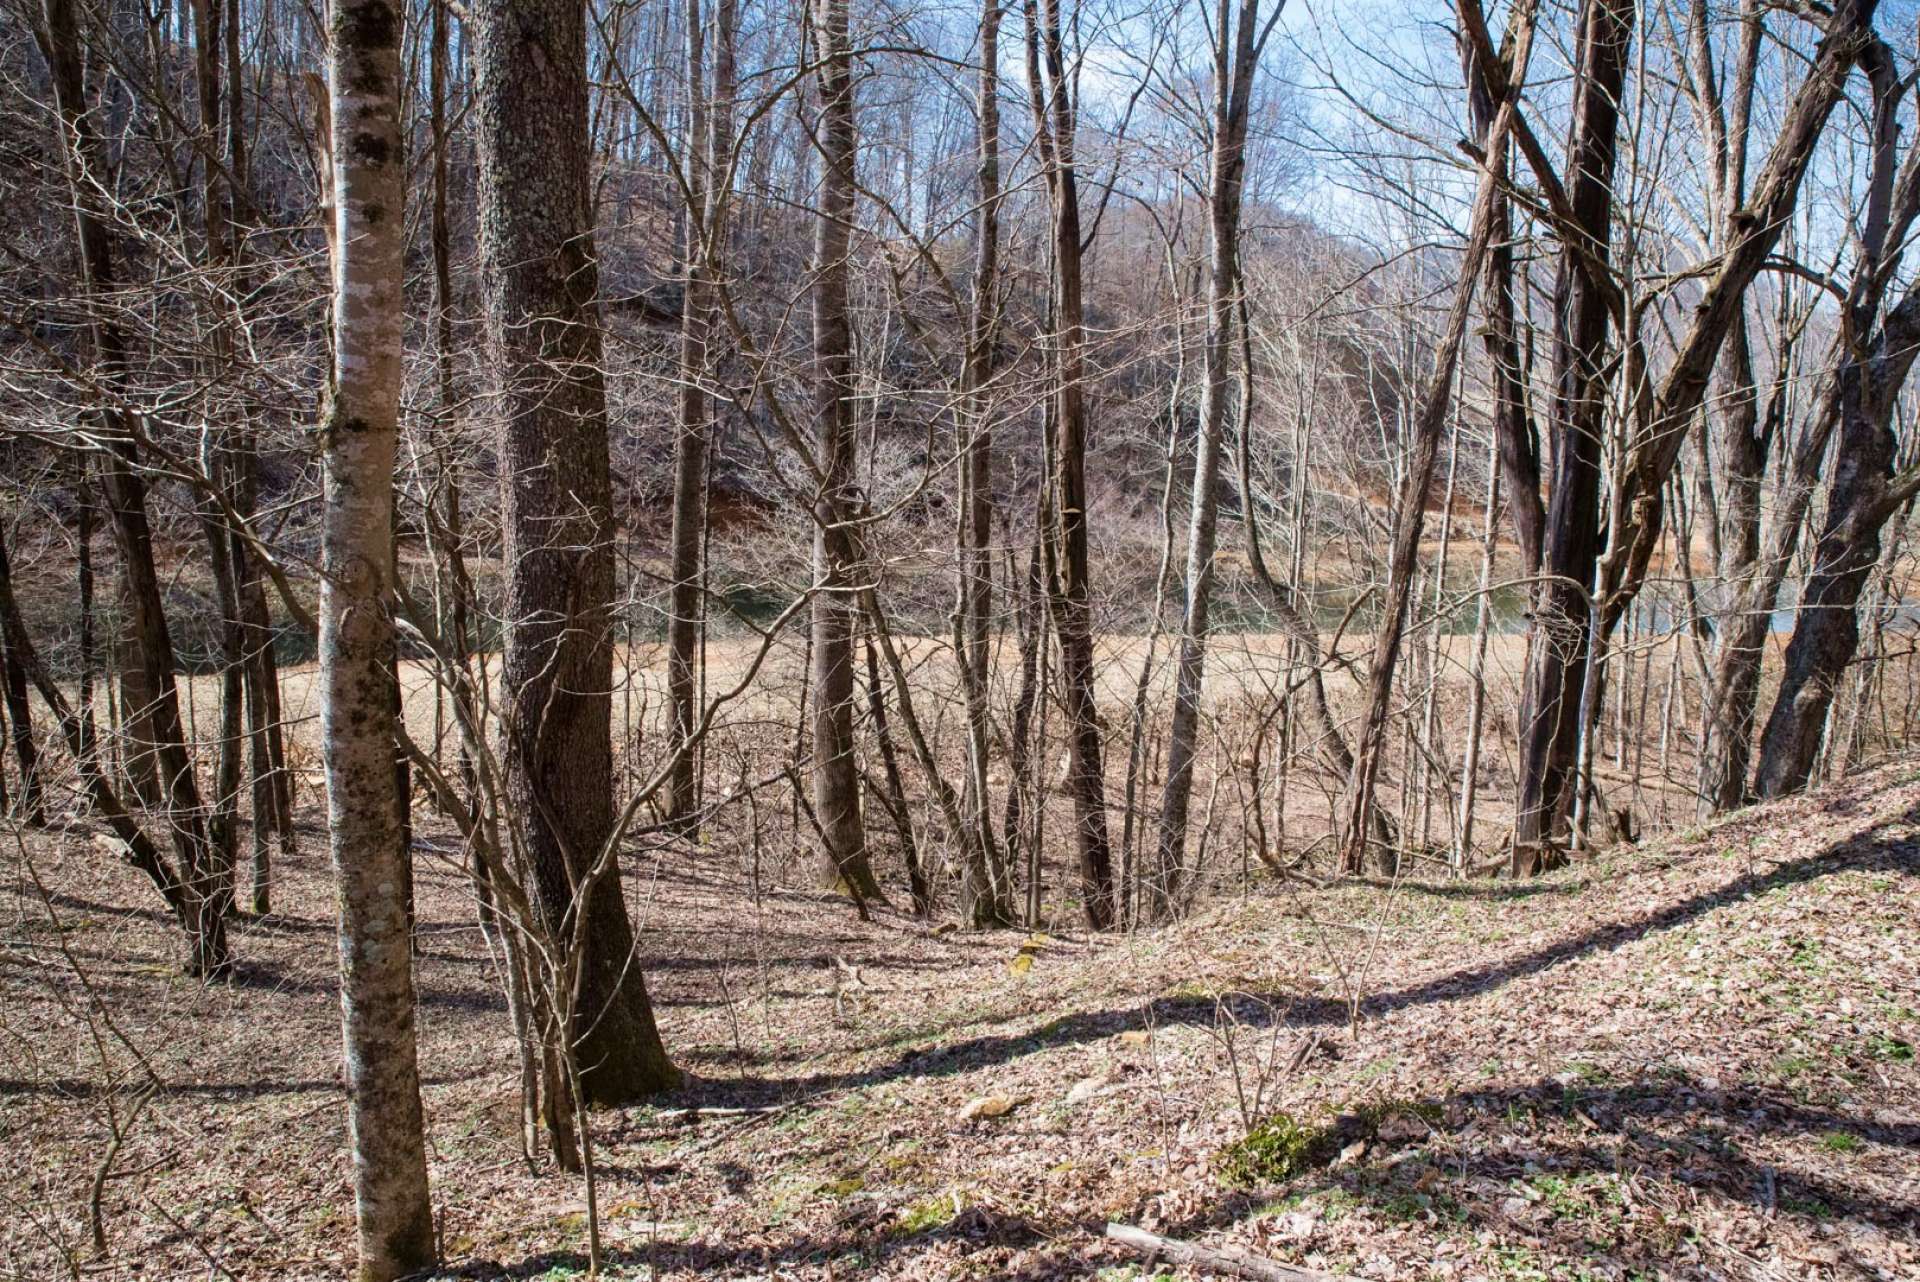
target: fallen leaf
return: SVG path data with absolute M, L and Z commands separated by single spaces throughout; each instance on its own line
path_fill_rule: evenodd
M 1066 1103 L 1070 1105 L 1078 1105 L 1094 1098 L 1100 1094 L 1108 1083 L 1104 1077 L 1095 1076 L 1082 1079 L 1067 1094 Z
M 998 1117 L 1009 1113 L 1015 1106 L 1016 1101 L 1008 1096 L 996 1094 L 978 1097 L 971 1100 L 960 1110 L 959 1117 L 961 1121 L 969 1121 L 984 1117 Z

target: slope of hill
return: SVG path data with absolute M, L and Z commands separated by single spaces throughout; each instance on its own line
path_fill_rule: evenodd
M 934 934 L 896 914 L 863 924 L 817 895 L 765 885 L 712 850 L 652 855 L 629 879 L 668 1045 L 696 1079 L 679 1099 L 599 1117 L 600 1204 L 614 1277 L 1024 1278 L 1149 1276 L 1156 1264 L 1101 1234 L 1108 1220 L 1306 1270 L 1368 1278 L 1912 1278 L 1920 1275 L 1920 771 L 1909 761 L 1643 849 L 1624 848 L 1535 882 L 1276 885 L 1168 930 L 1121 937 Z M 12 1276 L 142 1277 L 340 1277 L 351 1241 L 328 892 L 317 832 L 285 886 L 294 914 L 243 928 L 237 982 L 206 990 L 167 975 L 168 940 L 133 882 L 78 839 L 28 838 L 9 883 L 2 1010 L 12 1066 L 0 1099 L 4 1185 L 16 1210 L 0 1231 Z M 584 1273 L 584 1202 L 577 1178 L 526 1172 L 518 1153 L 513 1042 L 461 877 L 449 861 L 422 866 L 422 1051 L 447 1277 L 568 1277 Z M 109 1262 L 88 1265 L 87 1193 L 100 1169 Z M 136 1070 L 116 1036 L 149 1060 L 158 1084 L 129 1121 Z M 113 1010 L 120 1032 L 103 1033 L 94 1003 Z

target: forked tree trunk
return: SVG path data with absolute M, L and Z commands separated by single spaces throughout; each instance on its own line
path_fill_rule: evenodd
M 1604 629 L 1609 630 L 1622 618 L 1641 587 L 1664 528 L 1664 494 L 1681 450 L 1703 402 L 1720 349 L 1744 303 L 1745 293 L 1766 266 L 1796 208 L 1798 191 L 1817 152 L 1828 117 L 1843 99 L 1852 67 L 1884 48 L 1871 30 L 1878 0 L 1841 0 L 1819 16 L 1824 33 L 1802 78 L 1781 110 L 1774 139 L 1734 220 L 1738 233 L 1728 238 L 1679 338 L 1654 396 L 1633 395 L 1636 425 L 1618 472 L 1606 553 L 1597 566 Z
M 1862 590 L 1880 560 L 1882 532 L 1888 520 L 1920 490 L 1920 470 L 1893 475 L 1897 444 L 1891 420 L 1920 346 L 1920 287 L 1913 287 L 1892 310 L 1871 348 L 1845 363 L 1838 375 L 1839 427 L 1827 497 L 1826 518 L 1801 595 L 1780 688 L 1765 727 L 1756 779 L 1758 795 L 1769 799 L 1801 790 L 1811 777 L 1833 701 L 1859 646 L 1857 607 Z
M 483 0 L 472 7 L 475 117 L 480 180 L 480 236 L 491 362 L 500 381 L 502 505 L 506 573 L 503 748 L 509 810 L 528 858 L 551 948 L 573 948 L 575 913 L 585 914 L 584 958 L 547 958 L 550 968 L 575 961 L 580 975 L 570 1034 L 587 1103 L 622 1103 L 667 1089 L 678 1081 L 656 1030 L 616 867 L 594 882 L 584 905 L 575 897 L 613 833 L 611 724 L 614 569 L 608 429 L 594 243 L 584 0 Z
M 1871 47 L 1859 58 L 1874 88 L 1871 164 L 1859 255 L 1845 301 L 1842 329 L 1835 346 L 1841 357 L 1787 468 L 1765 556 L 1755 559 L 1721 636 L 1705 717 L 1707 737 L 1702 783 L 1702 804 L 1722 810 L 1745 802 L 1765 643 L 1780 592 L 1792 564 L 1833 431 L 1851 414 L 1852 448 L 1881 449 L 1873 427 L 1858 416 L 1872 413 L 1873 378 L 1858 352 L 1884 357 L 1888 333 L 1873 333 L 1894 274 L 1887 269 L 1888 252 L 1898 253 L 1920 206 L 1920 152 L 1910 150 L 1903 162 L 1897 156 L 1902 87 L 1884 48 Z M 1784 352 L 1769 419 L 1782 411 L 1788 367 Z M 1800 682 L 1803 693 L 1822 666 L 1803 649 Z M 1808 588 L 1842 600 L 1847 592 L 1837 581 L 1816 585 L 1817 575 Z M 1803 748 L 1786 749 L 1784 737 L 1776 739 L 1775 771 Z M 1829 508 L 1829 529 L 1847 517 L 1842 509 Z M 1836 461 L 1835 485 L 1841 484 L 1847 466 Z M 1887 321 L 1891 328 L 1903 323 L 1898 307 Z M 1860 477 L 1845 477 L 1847 488 L 1860 489 Z M 1786 779 L 1778 777 L 1771 787 L 1786 787 Z M 1830 637 L 1816 648 L 1840 642 Z
M 393 478 L 402 372 L 404 156 L 400 123 L 402 10 L 394 0 L 343 0 L 331 10 L 329 60 L 332 210 L 335 224 L 333 396 L 324 430 L 321 629 L 322 741 L 327 780 L 330 845 L 338 887 L 341 999 L 361 1282 L 384 1282 L 425 1269 L 434 1262 L 434 1231 L 428 1192 L 408 920 L 401 892 L 406 862 L 393 766 L 395 731 L 392 696 Z
M 1555 289 L 1553 434 L 1555 462 L 1541 554 L 1543 581 L 1537 586 L 1519 722 L 1521 756 L 1514 857 L 1517 871 L 1536 871 L 1549 860 L 1547 845 L 1563 836 L 1571 808 L 1581 694 L 1590 644 L 1590 589 L 1600 542 L 1600 483 L 1610 319 L 1607 293 L 1620 110 L 1636 14 L 1633 0 L 1584 0 L 1581 10 L 1567 192 L 1575 225 L 1566 229 Z

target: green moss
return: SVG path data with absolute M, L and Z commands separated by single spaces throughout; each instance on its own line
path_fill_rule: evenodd
M 909 1237 L 938 1230 L 951 1222 L 965 1207 L 964 1199 L 952 1192 L 945 1192 L 916 1203 L 904 1209 L 889 1230 L 894 1237 Z
M 1308 1124 L 1285 1112 L 1275 1113 L 1249 1131 L 1247 1135 L 1222 1149 L 1216 1162 L 1222 1180 L 1237 1188 L 1280 1183 L 1308 1170 L 1324 1166 L 1351 1144 L 1375 1138 L 1388 1118 L 1405 1115 L 1436 1124 L 1443 1113 L 1437 1105 L 1425 1101 L 1385 1100 L 1371 1102 L 1320 1125 Z
M 1247 1135 L 1224 1148 L 1218 1158 L 1218 1169 L 1223 1180 L 1230 1185 L 1242 1187 L 1279 1183 L 1321 1164 L 1329 1158 L 1330 1128 L 1305 1125 L 1291 1115 L 1281 1112 L 1273 1115 L 1250 1130 Z

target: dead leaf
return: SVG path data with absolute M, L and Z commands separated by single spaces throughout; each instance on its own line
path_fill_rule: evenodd
M 1002 1116 L 1010 1112 L 1015 1106 L 1017 1101 L 1012 1097 L 996 1094 L 973 1098 L 960 1110 L 959 1117 L 961 1121 L 971 1121 L 984 1117 L 989 1118 Z
M 1093 1076 L 1081 1080 L 1067 1093 L 1066 1100 L 1067 1105 L 1077 1105 L 1088 1101 L 1100 1095 L 1108 1083 L 1105 1077 Z

